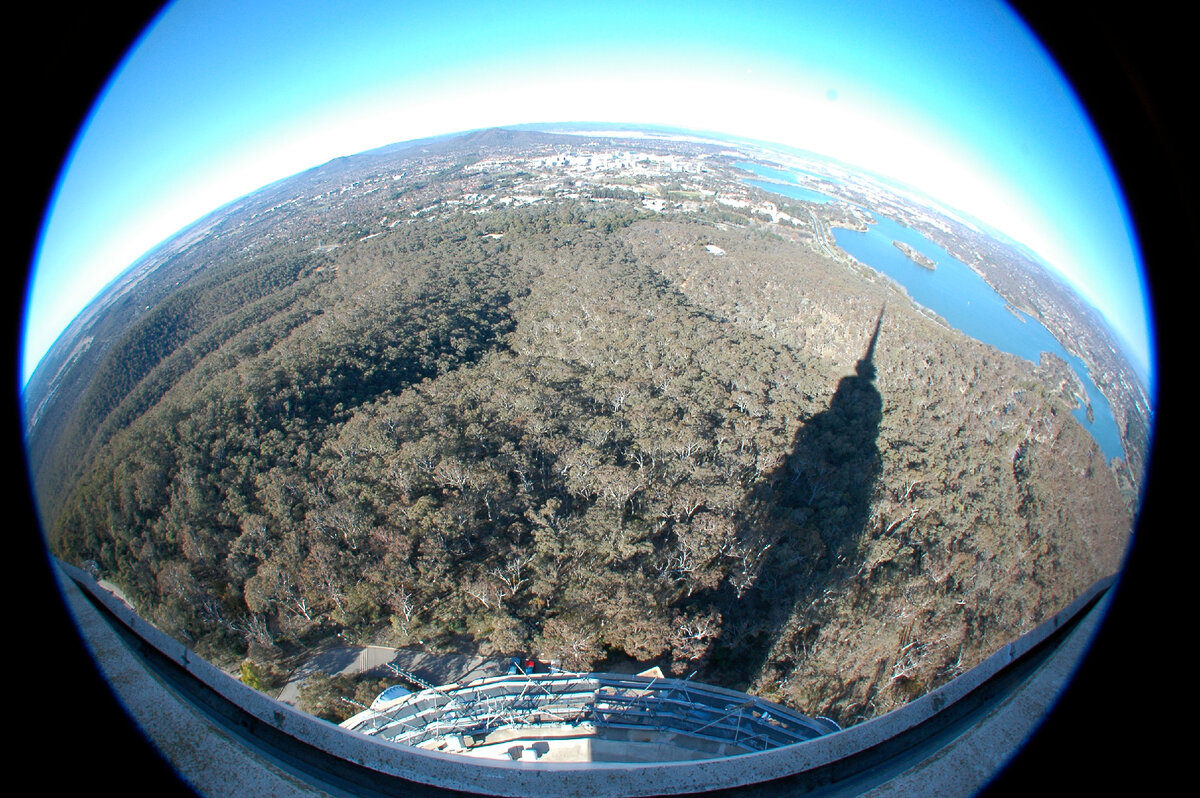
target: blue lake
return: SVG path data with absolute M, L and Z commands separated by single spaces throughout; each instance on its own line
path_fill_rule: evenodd
M 768 182 L 746 179 L 745 183 L 764 190 L 807 202 L 821 204 L 831 202 L 833 198 L 823 193 L 799 185 L 797 181 L 797 172 L 836 183 L 838 181 L 801 170 L 790 172 L 771 168 L 747 162 L 738 162 L 734 165 L 770 180 L 783 182 Z
M 766 191 L 783 195 L 795 199 L 816 204 L 825 204 L 831 202 L 833 198 L 823 193 L 792 184 L 787 185 L 769 182 L 753 180 L 745 180 L 746 183 Z
M 749 162 L 735 162 L 735 166 L 769 179 L 781 181 L 788 184 L 794 184 L 798 183 L 797 176 L 801 174 L 838 185 L 843 184 L 837 178 L 797 168 L 789 170 L 779 170 Z
M 880 215 L 872 214 L 878 221 L 865 233 L 835 227 L 834 236 L 839 246 L 853 257 L 903 285 L 914 301 L 938 314 L 957 329 L 982 342 L 1035 363 L 1039 361 L 1042 352 L 1050 352 L 1065 360 L 1082 380 L 1095 420 L 1089 423 L 1085 407 L 1080 406 L 1072 412 L 1097 442 L 1107 459 L 1124 456 L 1119 433 L 1110 405 L 1095 385 L 1083 361 L 1071 354 L 1035 319 L 1010 307 L 979 275 L 918 232 Z M 893 241 L 902 241 L 933 260 L 937 266 L 935 271 L 917 265 L 894 246 Z M 746 181 L 764 190 L 789 196 L 792 186 L 756 181 Z M 766 177 L 781 179 L 782 173 L 747 163 L 738 165 Z

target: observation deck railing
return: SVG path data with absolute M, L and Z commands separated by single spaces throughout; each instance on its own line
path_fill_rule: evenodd
M 629 728 L 681 734 L 738 745 L 747 750 L 761 750 L 803 742 L 841 729 L 832 721 L 807 717 L 785 707 L 746 694 L 688 680 L 608 673 L 493 676 L 464 685 L 457 684 L 421 691 L 380 712 L 364 712 L 342 725 L 350 729 L 415 746 L 449 734 L 485 735 L 502 728 L 585 725 L 601 728 Z
M 1067 607 L 954 680 L 890 713 L 842 730 L 739 755 L 687 761 L 645 762 L 529 762 L 477 758 L 423 748 L 349 730 L 305 714 L 239 682 L 150 625 L 79 569 L 60 563 L 62 588 L 87 641 L 102 639 L 111 659 L 114 642 L 123 650 L 121 680 L 109 682 L 118 692 L 139 673 L 160 701 L 173 702 L 174 711 L 148 710 L 150 723 L 163 723 L 189 710 L 205 718 L 210 731 L 189 736 L 181 755 L 206 746 L 205 735 L 227 752 L 233 740 L 244 758 L 238 776 L 256 768 L 287 771 L 292 786 L 312 785 L 308 795 L 568 795 L 592 798 L 722 792 L 739 794 L 752 785 L 756 795 L 853 795 L 917 772 L 920 782 L 907 782 L 907 790 L 957 795 L 973 792 L 1012 755 L 1050 709 L 1082 657 L 1107 605 L 1104 598 L 1115 577 L 1100 580 Z M 603 693 L 604 704 L 619 706 L 622 722 L 636 723 L 647 686 L 629 676 L 603 675 L 613 680 Z M 674 705 L 675 700 L 694 706 L 705 702 L 680 695 L 681 685 L 664 686 L 654 702 L 672 721 L 701 734 L 726 735 L 729 729 L 706 728 Z M 564 678 L 562 707 L 596 701 L 597 692 Z M 779 734 L 804 735 L 804 724 L 785 715 Z M 165 754 L 171 759 L 179 739 L 167 732 Z M 593 714 L 604 722 L 616 721 L 594 702 Z M 721 713 L 726 705 L 716 699 L 705 711 Z M 209 767 L 199 766 L 188 778 L 202 778 Z M 690 695 L 701 695 L 696 685 L 686 684 Z M 714 698 L 722 688 L 705 687 Z M 761 729 L 771 722 L 759 717 Z

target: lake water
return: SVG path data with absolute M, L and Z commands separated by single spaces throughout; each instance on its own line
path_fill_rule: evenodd
M 782 181 L 788 184 L 796 184 L 798 175 L 802 174 L 816 179 L 823 180 L 838 185 L 842 185 L 841 181 L 837 178 L 797 168 L 789 170 L 778 170 L 748 162 L 735 162 L 735 166 L 770 179 Z
M 785 185 L 777 183 L 753 180 L 745 180 L 747 184 L 752 185 L 766 191 L 784 195 L 788 197 L 816 204 L 825 204 L 832 201 L 832 198 L 825 194 L 797 185 L 789 184 Z
M 831 197 L 826 194 L 800 186 L 797 182 L 797 173 L 803 174 L 837 183 L 838 181 L 801 170 L 796 170 L 792 172 L 778 170 L 748 162 L 736 162 L 736 166 L 773 181 L 784 181 L 780 183 L 746 179 L 745 182 L 766 191 L 781 194 L 787 197 L 817 204 L 824 204 L 832 201 Z
M 865 233 L 839 228 L 834 229 L 835 239 L 841 248 L 861 262 L 887 275 L 905 287 L 914 301 L 938 314 L 954 327 L 980 341 L 1035 363 L 1039 361 L 1042 352 L 1050 352 L 1065 360 L 1082 380 L 1095 420 L 1089 423 L 1085 407 L 1080 406 L 1072 412 L 1097 442 L 1108 459 L 1124 456 L 1119 433 L 1110 405 L 1093 382 L 1083 361 L 1071 354 L 1035 319 L 1010 307 L 979 275 L 918 232 L 879 214 L 872 214 L 878 221 Z M 830 202 L 830 197 L 798 186 L 746 181 L 764 190 L 811 202 Z M 902 241 L 933 260 L 937 266 L 935 271 L 917 265 L 894 246 L 893 241 Z M 747 163 L 738 163 L 743 168 L 772 179 L 785 179 L 786 173 Z M 793 195 L 792 189 L 819 196 L 820 201 Z

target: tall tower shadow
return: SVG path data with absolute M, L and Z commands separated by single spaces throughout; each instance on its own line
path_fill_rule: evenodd
M 797 610 L 803 612 L 859 568 L 856 555 L 870 515 L 871 502 L 882 465 L 877 443 L 883 401 L 874 381 L 876 372 L 873 360 L 884 313 L 882 308 L 865 353 L 856 365 L 855 374 L 841 378 L 828 408 L 808 419 L 797 432 L 791 451 L 747 500 L 747 523 L 740 536 L 759 554 L 750 574 L 724 584 L 717 599 L 726 622 L 713 650 L 715 665 L 726 685 L 747 687 L 762 669 L 773 645 Z

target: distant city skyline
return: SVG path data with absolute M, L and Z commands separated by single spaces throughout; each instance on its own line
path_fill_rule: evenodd
M 699 2 L 682 9 L 664 3 L 623 1 L 569 9 L 550 2 L 454 3 L 433 8 L 411 3 L 231 2 L 183 0 L 166 9 L 134 47 L 96 105 L 69 157 L 42 231 L 28 297 L 21 375 L 22 385 L 59 334 L 108 282 L 176 231 L 233 199 L 333 158 L 414 138 L 503 125 L 581 121 L 667 125 L 722 133 L 807 149 L 912 186 L 943 204 L 976 217 L 1033 250 L 1102 312 L 1153 381 L 1148 295 L 1129 215 L 1099 141 L 1068 85 L 1018 17 L 997 2 L 868 2 L 841 9 L 802 2 Z

